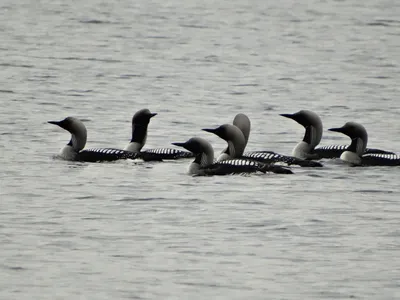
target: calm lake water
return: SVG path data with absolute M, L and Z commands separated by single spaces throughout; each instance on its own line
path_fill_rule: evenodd
M 349 168 L 338 161 L 325 161 L 323 169 L 292 168 L 296 175 L 262 175 L 197 178 L 185 174 L 191 160 L 157 163 L 129 161 L 99 164 L 60 161 L 53 156 L 69 141 L 69 133 L 45 122 L 75 115 L 85 122 L 88 132 L 87 147 L 123 147 L 129 142 L 131 117 L 135 111 L 146 107 L 159 114 L 151 121 L 146 148 L 166 147 L 194 136 L 206 137 L 219 153 L 225 142 L 199 129 L 230 122 L 238 112 L 246 113 L 253 123 L 247 150 L 273 150 L 287 155 L 302 137 L 303 127 L 278 115 L 308 108 L 320 114 L 325 126 L 322 145 L 350 142 L 345 136 L 325 130 L 352 121 L 363 123 L 369 132 L 369 146 L 400 152 L 400 1 L 377 1 L 237 1 L 49 1 L 5 0 L 0 3 L 0 74 L 2 79 L 0 89 L 0 299 L 396 299 L 400 298 L 400 186 L 400 167 Z

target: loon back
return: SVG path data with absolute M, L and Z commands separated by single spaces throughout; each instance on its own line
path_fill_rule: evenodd
M 282 155 L 271 151 L 251 151 L 243 153 L 243 158 L 252 160 L 268 164 L 284 163 L 289 166 L 293 165 L 297 165 L 303 167 L 324 167 L 321 163 L 314 161 L 301 159 L 291 156 Z
M 109 162 L 118 160 L 123 159 L 135 159 L 140 158 L 139 153 L 132 152 L 123 150 L 111 148 L 91 148 L 79 152 L 76 160 L 80 161 L 89 162 Z
M 316 148 L 312 153 L 314 155 L 318 157 L 318 159 L 327 159 L 340 158 L 341 154 L 345 151 L 346 151 L 349 146 L 350 145 L 331 145 L 327 146 L 324 146 Z M 394 152 L 373 148 L 366 148 L 364 154 L 395 154 Z
M 362 158 L 361 165 L 366 166 L 400 166 L 400 156 L 393 153 L 390 154 L 386 153 L 366 153 L 368 154 L 364 154 L 361 158 Z
M 202 168 L 202 175 L 218 175 L 241 174 L 261 172 L 263 173 L 270 172 L 280 174 L 294 174 L 290 169 L 279 166 L 264 164 L 254 161 L 246 159 L 242 159 L 231 159 L 217 162 L 209 166 Z
M 155 149 L 147 149 L 140 152 L 139 155 L 144 161 L 155 161 L 170 160 L 174 160 L 184 158 L 191 158 L 195 155 L 191 152 L 183 151 L 171 148 L 157 148 Z

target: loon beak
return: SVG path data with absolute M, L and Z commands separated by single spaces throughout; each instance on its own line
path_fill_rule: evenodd
M 209 132 L 211 133 L 214 133 L 215 135 L 216 129 L 213 129 L 205 128 L 200 130 L 204 131 Z
M 185 147 L 186 143 L 174 142 L 170 144 L 180 147 Z
M 60 126 L 60 121 L 48 121 L 47 123 L 56 125 Z
M 190 151 L 191 151 L 189 146 L 188 142 L 174 142 L 170 144 L 180 147 L 182 147 Z
M 339 127 L 341 128 L 329 128 L 328 131 L 338 132 L 343 133 L 343 127 Z
M 280 116 L 281 116 L 292 119 L 294 118 L 294 115 L 292 114 L 280 114 Z

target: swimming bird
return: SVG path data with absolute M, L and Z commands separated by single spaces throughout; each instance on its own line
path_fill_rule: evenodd
M 319 116 L 315 113 L 311 111 L 307 110 L 302 110 L 298 112 L 293 114 L 281 114 L 281 116 L 292 119 L 302 125 L 305 129 L 305 133 L 302 141 L 298 143 L 295 147 L 292 152 L 292 156 L 297 158 L 304 159 L 316 159 L 319 157 L 313 153 L 314 148 L 319 144 L 322 138 L 323 130 L 322 122 Z
M 213 129 L 202 129 L 205 131 L 215 134 L 226 141 L 229 145 L 222 152 L 216 161 L 221 161 L 225 159 L 240 158 L 261 162 L 267 164 L 284 163 L 288 165 L 296 165 L 312 167 L 318 166 L 318 167 L 322 166 L 320 163 L 283 155 L 270 151 L 250 151 L 244 152 L 247 142 L 249 138 L 251 123 L 248 117 L 244 114 L 240 113 L 234 117 L 233 125 L 229 124 L 225 124 Z
M 338 132 L 342 133 L 346 135 L 351 138 L 351 143 L 346 149 L 340 156 L 340 159 L 352 165 L 357 166 L 400 166 L 400 156 L 393 153 L 365 153 L 366 148 L 368 140 L 368 135 L 365 127 L 358 123 L 354 122 L 347 122 L 341 127 L 327 129 L 330 131 Z
M 221 153 L 217 159 L 217 161 L 221 161 L 229 159 L 239 158 L 243 155 L 245 148 L 246 144 L 246 140 L 242 132 L 237 126 L 229 124 L 224 124 L 216 128 L 205 128 L 201 130 L 212 133 L 223 139 L 227 142 L 227 146 Z
M 297 144 L 293 150 L 292 155 L 297 158 L 309 160 L 317 160 L 325 158 L 339 158 L 343 152 L 347 149 L 348 145 L 332 145 L 315 148 L 320 142 L 322 138 L 323 127 L 321 119 L 315 112 L 308 110 L 301 110 L 292 114 L 281 114 L 281 116 L 291 119 L 302 125 L 305 129 L 305 133 L 302 141 Z M 370 153 L 393 154 L 392 152 L 371 148 L 365 149 L 365 153 Z
M 173 145 L 185 148 L 195 154 L 195 160 L 190 164 L 188 172 L 191 175 L 203 176 L 236 174 L 261 172 L 265 173 L 269 171 L 277 173 L 289 174 L 293 173 L 290 170 L 278 167 L 261 164 L 260 163 L 244 159 L 231 159 L 214 162 L 214 151 L 210 143 L 204 139 L 199 137 L 194 137 L 183 143 L 179 142 L 172 143 Z
M 140 158 L 146 161 L 153 161 L 151 160 L 159 161 L 165 159 L 171 159 L 190 158 L 194 156 L 191 152 L 183 151 L 171 148 L 162 148 L 150 149 L 142 150 L 146 142 L 147 138 L 147 131 L 150 119 L 157 115 L 157 113 L 151 113 L 149 109 L 145 108 L 138 111 L 133 115 L 132 120 L 132 135 L 131 140 L 124 150 L 140 154 Z
M 71 116 L 59 121 L 48 121 L 48 123 L 56 125 L 66 130 L 71 133 L 71 138 L 68 144 L 60 150 L 59 156 L 63 159 L 73 161 L 99 162 L 100 161 L 113 161 L 121 159 L 137 159 L 138 153 L 110 148 L 94 148 L 83 150 L 87 140 L 87 131 L 85 126 L 82 121 L 77 118 Z

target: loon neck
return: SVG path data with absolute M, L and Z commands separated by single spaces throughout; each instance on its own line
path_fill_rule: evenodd
M 80 130 L 74 130 L 74 132 L 71 132 L 71 138 L 68 144 L 66 145 L 71 147 L 77 152 L 81 151 L 84 147 L 85 147 L 87 139 L 87 133 L 86 128 L 84 128 Z
M 227 147 L 222 151 L 217 160 L 218 161 L 237 158 L 242 156 L 246 145 L 244 141 L 245 141 L 243 134 L 240 131 L 239 134 L 235 136 L 232 140 L 227 140 Z
M 237 158 L 237 157 L 242 155 L 244 151 L 244 146 L 242 150 L 242 145 L 241 143 L 236 141 L 228 140 L 227 143 L 228 144 L 227 146 L 221 153 L 217 159 L 217 161 L 221 161 L 231 159 Z
M 311 151 L 320 143 L 322 136 L 322 130 L 315 127 L 316 126 L 310 125 L 304 128 L 306 129 L 303 139 L 303 143 L 304 142 L 308 144 L 313 148 L 309 150 Z
M 146 142 L 147 138 L 147 134 L 148 124 L 132 124 L 132 137 L 130 142 L 133 143 L 141 144 L 142 146 L 143 147 Z
M 349 147 L 341 154 L 340 159 L 348 163 L 355 165 L 361 165 L 362 161 L 362 156 L 365 151 L 366 147 L 366 142 L 360 137 L 356 137 L 358 138 L 353 138 L 351 143 Z
M 192 162 L 197 164 L 201 167 L 206 167 L 212 164 L 213 163 L 214 157 L 213 153 L 210 153 L 203 152 L 199 153 L 195 156 L 195 160 Z
M 197 175 L 201 174 L 201 168 L 204 168 L 213 164 L 214 156 L 213 152 L 209 153 L 201 152 L 202 153 L 198 153 L 195 157 L 195 160 L 189 165 L 188 174 L 195 175 Z
M 358 137 L 357 138 L 353 138 L 351 143 L 349 147 L 348 146 L 347 151 L 350 151 L 358 155 L 358 156 L 362 156 L 366 149 L 366 143 L 362 138 Z

